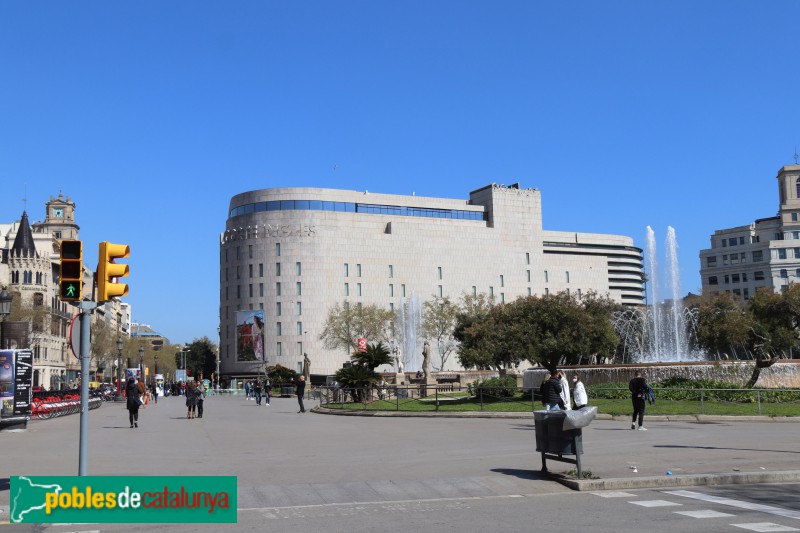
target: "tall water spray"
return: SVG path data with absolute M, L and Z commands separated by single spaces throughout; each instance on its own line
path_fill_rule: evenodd
M 649 225 L 646 234 L 646 259 L 648 279 L 648 307 L 641 309 L 629 309 L 616 313 L 614 317 L 614 326 L 622 341 L 622 357 L 625 362 L 674 362 L 703 360 L 705 355 L 697 350 L 692 350 L 689 344 L 690 337 L 696 329 L 696 314 L 691 310 L 685 308 L 682 300 L 680 284 L 680 272 L 677 253 L 678 247 L 675 229 L 670 226 L 667 231 L 665 261 L 666 276 L 662 276 L 657 257 L 656 235 Z M 666 301 L 662 301 L 662 292 L 668 292 Z
M 422 304 L 418 295 L 412 292 L 410 297 L 401 299 L 401 306 L 399 316 L 399 323 L 395 333 L 398 339 L 402 352 L 404 366 L 406 371 L 416 371 L 421 369 L 421 353 L 422 349 L 418 332 L 422 330 Z

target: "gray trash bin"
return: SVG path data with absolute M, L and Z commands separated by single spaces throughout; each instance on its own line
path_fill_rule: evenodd
M 536 443 L 536 451 L 559 455 L 577 455 L 583 453 L 582 444 L 582 429 L 563 430 L 563 425 L 566 415 L 566 411 L 534 411 Z

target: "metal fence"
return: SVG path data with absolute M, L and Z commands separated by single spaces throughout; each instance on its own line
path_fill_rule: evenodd
M 460 390 L 444 391 L 434 385 L 393 386 L 359 388 L 319 387 L 314 390 L 314 397 L 320 400 L 320 405 L 330 409 L 415 412 L 464 411 L 528 412 L 543 409 L 538 390 L 509 387 L 494 387 L 472 386 Z M 800 389 L 714 389 L 654 388 L 656 401 L 646 408 L 650 414 L 680 415 L 712 414 L 790 416 L 800 416 Z M 600 412 L 616 414 L 630 413 L 631 393 L 627 388 L 603 387 L 588 387 L 589 405 L 597 405 Z

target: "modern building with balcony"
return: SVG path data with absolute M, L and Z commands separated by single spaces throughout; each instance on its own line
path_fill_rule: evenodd
M 333 374 L 349 357 L 348 352 L 326 350 L 319 338 L 331 307 L 338 303 L 377 305 L 396 312 L 413 299 L 424 301 L 439 296 L 458 301 L 464 295 L 484 293 L 500 304 L 523 296 L 553 294 L 564 291 L 581 298 L 591 290 L 626 305 L 642 305 L 644 291 L 642 250 L 627 236 L 542 230 L 541 191 L 493 184 L 471 192 L 468 200 L 380 194 L 374 192 L 295 187 L 263 189 L 238 194 L 231 199 L 225 231 L 220 235 L 220 343 L 221 373 L 230 376 L 244 376 L 256 372 L 266 364 L 278 364 L 301 371 L 304 352 L 312 359 L 312 374 Z
M 711 247 L 700 251 L 702 290 L 704 294 L 724 291 L 734 295 L 741 300 L 747 300 L 761 287 L 775 292 L 784 290 L 792 283 L 800 281 L 800 165 L 789 165 L 781 168 L 777 175 L 779 206 L 776 216 L 758 219 L 751 224 L 715 231 L 711 238 Z

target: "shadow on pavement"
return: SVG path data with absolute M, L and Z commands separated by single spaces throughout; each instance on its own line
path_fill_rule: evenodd
M 534 424 L 528 424 L 526 425 L 520 425 L 514 426 L 510 429 L 522 430 L 526 430 L 531 431 L 529 430 L 534 430 L 535 428 Z
M 551 480 L 552 478 L 548 473 L 534 470 L 512 469 L 507 469 L 502 468 L 498 469 L 491 469 L 492 472 L 516 477 L 521 479 L 532 480 Z
M 691 449 L 721 450 L 748 451 L 782 453 L 800 454 L 800 451 L 792 450 L 770 450 L 746 448 L 712 447 L 714 446 L 699 446 L 677 445 L 655 445 L 652 447 L 659 448 Z
M 129 426 L 103 426 L 103 429 L 129 429 Z
M 0 478 L 0 492 L 4 491 L 8 491 L 10 488 L 10 478 Z

